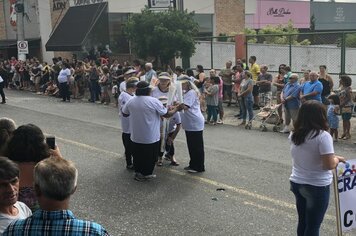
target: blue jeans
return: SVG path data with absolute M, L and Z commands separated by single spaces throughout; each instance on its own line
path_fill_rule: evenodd
M 207 121 L 210 122 L 212 116 L 214 122 L 217 122 L 217 116 L 218 106 L 208 105 L 207 106 Z
M 250 122 L 253 118 L 253 97 L 251 96 L 247 97 L 241 97 L 241 103 L 240 103 L 242 110 L 242 117 L 243 121 L 246 121 L 247 116 L 247 112 L 249 115 L 249 120 Z
M 294 194 L 296 199 L 296 206 L 298 214 L 298 219 L 297 236 L 319 236 L 319 230 L 328 206 L 330 193 L 330 185 L 321 187 L 304 184 L 297 184 L 291 181 L 291 190 Z

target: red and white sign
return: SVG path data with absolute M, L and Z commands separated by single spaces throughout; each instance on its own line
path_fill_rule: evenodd
M 17 46 L 19 55 L 20 54 L 28 54 L 29 52 L 28 45 L 28 41 L 17 41 Z

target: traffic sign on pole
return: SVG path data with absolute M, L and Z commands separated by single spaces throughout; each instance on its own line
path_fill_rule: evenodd
M 17 46 L 19 55 L 20 54 L 28 54 L 29 52 L 28 45 L 28 41 L 17 41 Z

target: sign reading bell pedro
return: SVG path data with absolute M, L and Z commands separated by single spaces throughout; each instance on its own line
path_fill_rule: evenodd
M 356 228 L 356 159 L 352 160 L 348 160 L 346 164 L 342 163 L 339 164 L 336 171 L 337 179 L 337 186 L 339 198 L 339 206 L 340 216 L 339 220 L 341 224 L 342 231 L 346 232 Z

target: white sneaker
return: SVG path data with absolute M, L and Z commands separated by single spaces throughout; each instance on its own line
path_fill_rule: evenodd
M 288 127 L 286 126 L 279 132 L 282 133 L 289 133 L 290 131 Z

